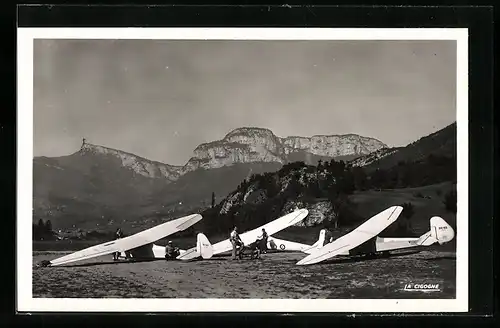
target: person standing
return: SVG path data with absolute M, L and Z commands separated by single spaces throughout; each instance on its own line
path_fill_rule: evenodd
M 123 237 L 123 232 L 122 234 L 121 228 L 118 228 L 115 232 L 115 240 L 119 239 Z M 114 252 L 113 255 L 113 260 L 115 261 L 119 259 L 120 252 Z
M 243 245 L 243 243 L 237 231 L 237 227 L 234 227 L 234 228 L 230 234 L 230 239 L 232 246 L 232 259 L 235 260 L 236 258 L 237 248 L 239 245 Z
M 262 229 L 262 236 L 261 234 L 258 238 L 259 243 L 259 247 L 262 253 L 266 253 L 267 251 L 268 234 L 267 233 L 263 227 Z
M 327 228 L 326 227 L 325 240 L 325 244 L 328 243 L 334 242 L 332 241 L 334 240 L 332 231 Z

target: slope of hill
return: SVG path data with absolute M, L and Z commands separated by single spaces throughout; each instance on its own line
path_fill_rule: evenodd
M 456 159 L 456 132 L 456 122 L 444 128 L 427 136 L 421 138 L 405 147 L 400 147 L 376 160 L 364 165 L 365 169 L 369 171 L 377 169 L 387 169 L 395 166 L 402 161 L 407 162 L 419 162 L 426 159 L 428 156 L 433 155 L 436 157 L 441 157 L 453 159 Z
M 54 225 L 63 228 L 81 225 L 82 223 L 93 222 L 93 226 L 106 225 L 111 221 L 128 220 L 136 214 L 141 205 L 150 197 L 158 192 L 166 183 L 166 179 L 149 178 L 133 170 L 123 166 L 120 160 L 114 156 L 107 154 L 91 154 L 81 151 L 74 154 L 59 158 L 48 158 L 40 157 L 34 159 L 33 179 L 34 221 L 40 218 L 51 219 Z
M 350 165 L 357 167 L 365 167 L 369 165 L 382 159 L 383 158 L 393 154 L 402 148 L 397 147 L 394 147 L 392 148 L 382 148 L 366 155 L 361 156 L 353 159 L 349 161 Z

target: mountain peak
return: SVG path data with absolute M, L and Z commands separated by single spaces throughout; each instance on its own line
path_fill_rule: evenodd
M 156 161 L 149 160 L 131 153 L 103 146 L 84 142 L 80 149 L 76 154 L 83 156 L 92 155 L 110 156 L 121 161 L 121 165 L 132 170 L 136 173 L 149 178 L 166 178 L 169 180 L 175 180 L 180 176 L 182 168 L 181 166 L 175 166 L 166 164 Z
M 228 133 L 224 138 L 224 140 L 230 139 L 232 137 L 236 135 L 243 135 L 254 136 L 258 135 L 265 136 L 272 136 L 276 137 L 273 132 L 269 129 L 268 128 L 252 127 L 241 127 L 233 130 Z
M 110 152 L 116 152 L 125 153 L 127 152 L 123 151 L 95 144 L 90 144 L 92 143 L 84 142 L 86 143 L 82 143 L 82 145 L 78 153 L 83 154 L 88 153 L 92 153 L 96 154 L 100 153 L 102 154 L 106 154 Z
M 319 158 L 355 157 L 367 154 L 387 146 L 378 140 L 354 134 L 338 135 L 317 135 L 310 137 L 290 137 L 282 138 L 275 135 L 270 129 L 257 127 L 242 127 L 230 131 L 223 139 L 199 145 L 194 151 L 194 155 L 185 166 L 185 171 L 192 171 L 200 168 L 209 169 L 241 163 L 272 162 L 283 164 L 292 161 L 298 161 L 313 162 Z

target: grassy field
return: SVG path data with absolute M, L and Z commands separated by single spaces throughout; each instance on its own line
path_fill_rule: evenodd
M 76 264 L 64 266 L 43 268 L 33 267 L 33 297 L 80 298 L 322 298 L 455 298 L 455 285 L 456 268 L 454 252 L 427 251 L 400 256 L 360 261 L 333 261 L 310 266 L 298 266 L 294 264 L 305 255 L 298 253 L 284 253 L 264 254 L 261 260 L 246 260 L 232 261 L 227 257 L 215 257 L 209 260 L 189 262 L 160 260 L 148 262 L 127 263 L 111 261 L 111 256 L 92 259 Z M 431 283 L 440 285 L 440 291 L 432 292 L 412 292 L 403 290 L 405 283 Z M 33 252 L 33 263 L 45 260 L 50 260 L 62 256 L 62 252 Z
M 444 196 L 447 192 L 457 187 L 449 181 L 444 183 L 416 188 L 411 188 L 384 190 L 379 191 L 373 190 L 357 192 L 350 196 L 350 200 L 357 204 L 356 212 L 363 216 L 368 217 L 388 207 L 395 205 L 399 205 L 410 201 L 414 206 L 415 213 L 411 219 L 417 223 L 425 222 L 427 224 L 431 216 L 440 216 L 456 229 L 456 218 L 454 213 L 447 212 L 443 203 Z
M 188 262 L 175 261 L 171 262 L 159 261 L 133 263 L 119 263 L 111 261 L 111 255 L 61 267 L 45 268 L 33 267 L 33 297 L 148 298 L 445 298 L 454 298 L 456 282 L 455 240 L 447 244 L 428 247 L 419 253 L 362 261 L 334 261 L 311 266 L 295 266 L 296 262 L 305 256 L 300 253 L 285 253 L 265 254 L 261 260 L 230 261 L 227 257 L 215 257 L 208 261 Z M 429 230 L 429 218 L 435 215 L 441 216 L 456 230 L 456 216 L 446 211 L 442 201 L 446 192 L 454 188 L 450 182 L 437 185 L 408 189 L 358 192 L 351 196 L 351 200 L 357 204 L 356 212 L 367 218 L 390 206 L 410 202 L 414 205 L 415 213 L 411 220 L 415 234 L 422 234 Z M 98 244 L 104 241 L 62 241 L 33 242 L 33 263 L 58 258 L 66 253 Z M 290 227 L 275 235 L 276 237 L 311 244 L 316 241 L 321 227 L 311 228 Z M 442 287 L 440 291 L 428 293 L 403 291 L 405 283 L 438 283 Z M 179 238 L 171 237 L 179 248 L 187 249 L 195 245 L 195 237 Z M 225 239 L 227 235 L 208 236 L 212 244 Z M 165 245 L 168 239 L 156 242 L 160 245 Z M 335 233 L 339 235 L 344 232 L 340 230 Z

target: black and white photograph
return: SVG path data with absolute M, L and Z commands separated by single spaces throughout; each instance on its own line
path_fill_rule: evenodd
M 26 205 L 18 208 L 18 307 L 43 311 L 291 311 L 314 312 L 399 311 L 454 312 L 467 310 L 468 277 L 467 144 L 467 29 L 309 29 L 88 28 L 20 28 L 19 35 L 18 99 L 20 182 L 25 188 L 17 197 Z

